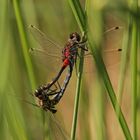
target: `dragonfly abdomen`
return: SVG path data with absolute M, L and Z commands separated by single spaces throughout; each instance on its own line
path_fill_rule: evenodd
M 70 65 L 69 64 L 69 68 L 65 79 L 63 83 L 63 87 L 62 85 L 60 92 L 57 93 L 53 100 L 54 100 L 55 104 L 57 104 L 59 102 L 63 95 L 66 89 L 72 75 L 73 67 L 74 64 Z

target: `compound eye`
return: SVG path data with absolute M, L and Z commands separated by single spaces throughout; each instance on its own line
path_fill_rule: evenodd
M 70 35 L 70 39 L 73 39 L 74 37 L 73 33 L 71 34 Z

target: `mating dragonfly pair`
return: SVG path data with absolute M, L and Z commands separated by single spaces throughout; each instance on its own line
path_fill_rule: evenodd
M 86 39 L 81 41 L 81 39 L 80 35 L 76 32 L 72 33 L 71 33 L 67 42 L 63 49 L 59 55 L 62 55 L 61 60 L 62 58 L 62 65 L 60 70 L 55 78 L 49 83 L 41 86 L 37 89 L 35 90 L 34 95 L 38 98 L 39 102 L 38 100 L 39 107 L 40 107 L 46 111 L 48 111 L 48 110 L 53 113 L 56 113 L 57 109 L 56 111 L 55 105 L 58 104 L 64 93 L 66 89 L 70 79 L 72 75 L 74 65 L 76 64 L 77 57 L 80 57 L 78 53 L 78 50 L 81 49 L 84 51 L 88 51 L 87 47 L 86 46 Z M 40 44 L 44 49 L 44 51 L 43 51 L 40 49 L 31 48 L 30 50 L 31 52 L 38 51 L 45 53 L 48 56 L 56 56 L 54 52 L 54 51 L 56 52 L 58 48 L 59 52 L 61 50 L 59 46 L 51 40 L 42 32 L 39 29 L 32 25 L 31 24 L 29 28 L 34 37 Z M 68 68 L 65 78 L 62 85 L 60 85 L 58 81 L 66 68 Z M 110 31 L 119 29 L 119 27 L 115 27 L 105 32 L 110 32 Z M 121 51 L 121 49 L 117 49 L 117 51 Z
M 74 65 L 76 62 L 78 55 L 79 57 L 78 50 L 79 49 L 81 49 L 85 51 L 89 51 L 88 50 L 85 46 L 86 40 L 82 41 L 80 35 L 76 32 L 72 33 L 71 33 L 67 42 L 65 46 L 62 51 L 62 66 L 56 77 L 49 83 L 39 87 L 40 88 L 36 89 L 34 95 L 38 98 L 39 102 L 38 102 L 40 107 L 46 111 L 51 111 L 52 113 L 56 113 L 55 105 L 58 104 L 64 93 L 71 77 Z M 49 48 L 55 45 L 51 40 L 46 37 L 44 33 L 42 33 L 39 29 L 32 25 L 31 24 L 29 28 L 35 39 L 36 39 L 42 44 L 39 39 L 40 38 L 44 39 L 45 42 L 48 48 Z M 65 79 L 64 80 L 62 86 L 60 85 L 58 81 L 61 75 L 66 68 L 68 68 Z M 36 49 L 32 48 L 31 47 L 31 51 L 33 51 Z M 46 54 L 50 55 L 49 52 L 46 52 Z M 55 86 L 56 88 L 54 89 L 53 87 Z

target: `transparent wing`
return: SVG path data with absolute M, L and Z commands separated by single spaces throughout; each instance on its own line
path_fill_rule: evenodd
M 69 140 L 70 139 L 68 134 L 64 128 L 64 126 L 62 126 L 62 125 L 52 113 L 48 112 L 46 114 L 47 120 L 50 122 L 46 123 L 50 125 L 48 125 L 48 129 L 50 129 L 49 137 L 53 140 Z
M 62 51 L 63 45 L 62 47 L 50 39 L 41 31 L 36 27 L 33 25 L 31 25 L 28 27 L 31 33 L 35 39 L 39 44 L 39 45 L 41 45 L 36 48 L 30 48 L 30 52 L 32 55 L 33 59 L 35 59 L 36 64 L 39 65 L 40 68 L 45 66 L 45 68 L 50 70 L 53 71 L 58 71 L 58 70 L 61 65 L 62 61 L 61 62 Z M 41 64 L 43 65 L 40 65 Z
M 48 55 L 54 54 L 52 55 L 56 54 L 54 55 L 59 55 L 59 51 L 61 53 L 62 46 L 61 48 L 59 44 L 58 46 L 58 43 L 56 43 L 48 37 L 41 31 L 36 27 L 34 25 L 30 25 L 29 28 L 30 31 L 34 37 L 40 45 L 42 48 L 42 49 L 46 51 L 46 54 L 50 54 Z
M 115 50 L 117 51 L 108 52 L 104 51 L 106 52 L 103 52 L 103 60 L 107 69 L 110 70 L 114 70 L 112 69 L 118 68 L 118 67 L 120 63 L 121 55 L 121 51 L 119 51 Z M 84 61 L 84 71 L 83 69 L 84 74 L 89 75 L 89 76 L 94 73 L 95 73 L 96 69 L 96 67 L 93 56 L 91 55 L 87 56 L 85 56 Z
M 103 36 L 102 44 L 101 48 L 102 56 L 104 60 L 104 62 L 108 70 L 109 69 L 115 67 L 119 64 L 121 56 L 122 48 L 121 50 L 122 46 L 123 32 L 122 28 L 124 27 L 115 27 L 111 28 L 104 33 Z M 89 50 L 89 53 L 88 51 L 86 55 L 85 53 L 84 64 L 84 73 L 88 74 L 92 74 L 90 73 L 95 72 L 93 64 L 94 60 L 91 52 Z
M 69 136 L 65 129 L 64 128 L 64 127 L 53 114 L 49 111 L 47 111 L 47 112 L 40 108 L 36 103 L 32 103 L 32 102 L 25 99 L 25 100 L 20 97 L 17 97 L 15 94 L 16 98 L 13 98 L 17 100 L 17 101 L 19 100 L 24 103 L 26 103 L 30 106 L 31 105 L 33 107 L 37 107 L 37 108 L 42 110 L 43 112 L 43 119 L 44 123 L 43 121 L 44 127 L 43 125 L 45 132 L 45 134 L 44 135 L 46 139 L 57 140 L 69 140 Z M 41 133 L 40 135 L 42 135 Z

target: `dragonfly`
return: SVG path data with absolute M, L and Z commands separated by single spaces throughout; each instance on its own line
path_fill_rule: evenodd
M 66 44 L 62 50 L 62 65 L 60 70 L 55 78 L 49 83 L 39 87 L 40 88 L 36 89 L 34 95 L 38 98 L 39 102 L 39 106 L 45 110 L 46 111 L 48 110 L 52 112 L 52 113 L 56 113 L 55 105 L 59 102 L 63 95 L 69 82 L 72 75 L 73 68 L 78 56 L 79 56 L 78 49 L 81 49 L 85 51 L 88 51 L 87 47 L 86 49 L 85 46 L 86 40 L 82 41 L 80 35 L 76 32 L 72 32 L 74 33 L 71 33 Z M 29 29 L 33 35 L 38 41 L 42 46 L 42 39 L 44 39 L 43 42 L 48 46 L 46 47 L 51 49 L 55 46 L 54 51 L 57 45 L 58 48 L 58 45 L 52 41 L 50 40 L 52 39 L 47 38 L 45 34 L 33 25 L 30 25 Z M 62 86 L 61 87 L 58 81 L 60 77 L 63 72 L 68 66 L 68 70 Z M 52 85 L 53 86 L 55 85 L 56 89 L 52 89 Z M 36 49 L 31 48 L 30 51 L 34 51 Z M 50 55 L 50 52 L 47 52 L 47 49 L 46 52 L 46 53 Z
M 38 138 L 41 139 L 45 139 L 60 140 L 58 139 L 62 140 L 66 140 L 70 139 L 69 136 L 70 138 L 69 134 L 65 128 L 64 123 L 63 125 L 63 120 L 57 119 L 59 118 L 50 112 L 44 113 L 44 111 L 40 114 L 42 115 L 43 127 L 45 131 L 43 132 L 39 132 L 39 135 L 42 135 Z M 18 96 L 12 91 L 8 94 L 11 95 L 6 98 L 10 99 L 6 101 L 16 104 L 17 104 L 17 102 L 21 103 L 25 103 L 32 106 L 37 108 L 40 109 L 40 105 L 39 107 L 38 103 L 34 103 L 29 99 L 31 99 L 30 96 L 26 97 L 26 99 L 23 99 L 23 97 Z M 33 97 L 32 94 L 33 93 L 30 93 L 31 97 Z M 16 106 L 19 107 L 19 104 Z M 12 94 L 10 93 L 13 92 Z M 8 98 L 9 97 L 11 98 Z M 33 98 L 32 99 L 33 101 Z M 39 120 L 38 121 L 39 123 Z
M 72 75 L 74 65 L 76 64 L 77 57 L 81 58 L 80 57 L 79 53 L 79 49 L 81 49 L 86 52 L 88 51 L 88 48 L 86 46 L 86 39 L 81 41 L 81 36 L 76 32 L 71 33 L 64 47 L 63 48 L 53 41 L 43 33 L 43 32 L 33 25 L 31 25 L 30 24 L 29 29 L 35 39 L 39 43 L 42 48 L 31 48 L 30 51 L 32 53 L 36 52 L 43 53 L 47 58 L 50 62 L 50 58 L 54 60 L 54 59 L 58 58 L 61 59 L 61 67 L 55 78 L 50 82 L 41 86 L 36 89 L 34 93 L 35 97 L 37 97 L 39 106 L 44 110 L 47 111 L 49 110 L 50 112 L 55 113 L 57 112 L 55 105 L 57 105 L 62 97 L 66 89 Z M 62 85 L 60 85 L 58 81 L 62 74 L 67 67 L 68 69 Z M 109 30 L 107 31 L 116 30 L 120 27 L 116 27 Z M 118 51 L 121 51 L 121 49 L 118 49 Z M 58 69 L 58 68 L 59 67 L 55 68 Z

